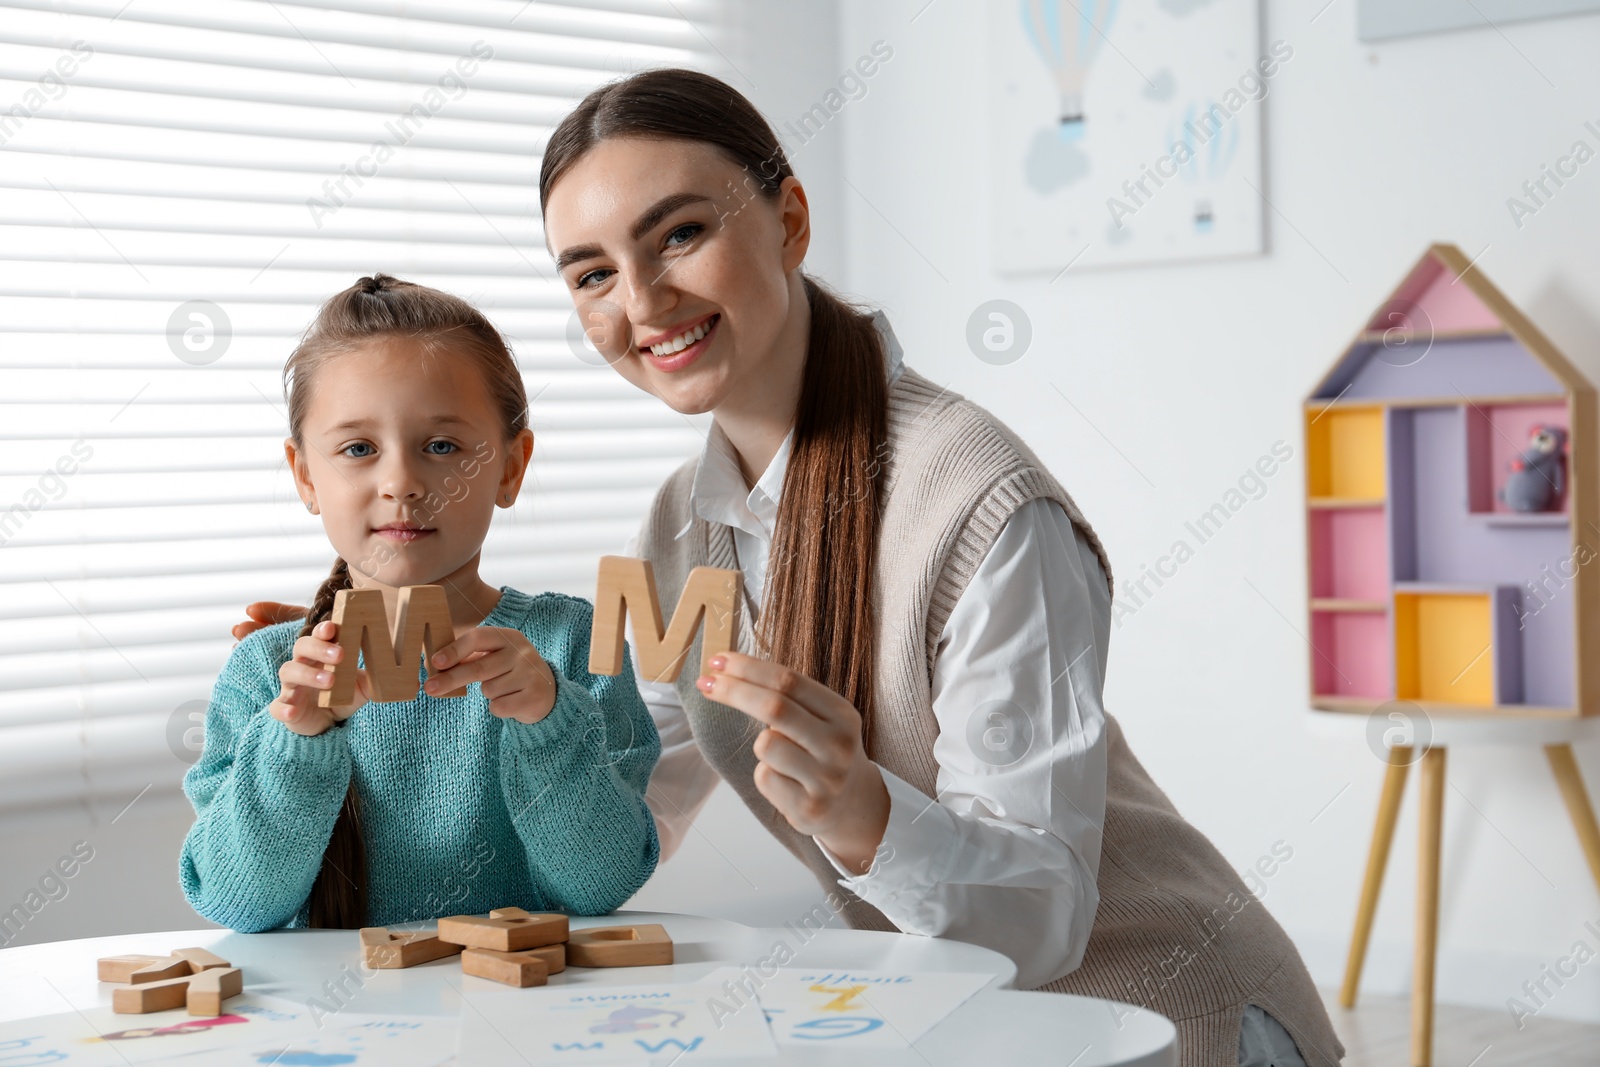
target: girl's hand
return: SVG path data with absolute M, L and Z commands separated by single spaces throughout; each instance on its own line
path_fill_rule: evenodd
M 760 762 L 752 776 L 757 787 L 797 832 L 816 837 L 853 872 L 866 873 L 887 828 L 890 800 L 878 766 L 866 756 L 862 744 L 862 717 L 848 700 L 809 677 L 766 660 L 731 652 L 711 658 L 711 673 L 698 679 L 696 686 L 715 700 L 744 712 L 769 727 L 756 738 L 752 749 Z
M 478 626 L 436 653 L 430 665 L 436 673 L 425 682 L 424 690 L 431 695 L 441 694 L 477 681 L 493 715 L 530 724 L 543 720 L 554 707 L 556 688 L 553 671 L 522 632 L 514 628 Z
M 340 663 L 343 653 L 342 647 L 333 643 L 338 637 L 338 625 L 326 619 L 314 628 L 311 635 L 297 639 L 293 649 L 293 657 L 280 666 L 281 695 L 268 706 L 269 713 L 292 731 L 307 736 L 322 734 L 337 721 L 343 721 L 371 700 L 372 693 L 367 672 L 350 666 L 356 673 L 354 704 L 339 708 L 323 708 L 318 706 L 319 693 L 333 687 L 333 673 L 324 665 Z

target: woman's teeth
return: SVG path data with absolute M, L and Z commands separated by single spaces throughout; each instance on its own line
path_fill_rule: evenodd
M 705 336 L 717 319 L 713 316 L 705 322 L 668 342 L 657 345 L 650 346 L 650 351 L 654 356 L 663 357 L 677 353 Z

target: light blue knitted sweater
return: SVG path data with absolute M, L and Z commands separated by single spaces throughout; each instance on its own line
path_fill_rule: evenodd
M 423 691 L 411 702 L 369 703 L 340 727 L 309 738 L 292 732 L 265 711 L 279 691 L 278 667 L 290 657 L 300 622 L 268 626 L 236 644 L 214 688 L 206 719 L 203 753 L 182 784 L 197 814 L 180 856 L 180 883 L 189 903 L 205 918 L 246 933 L 307 923 L 309 893 L 352 775 L 359 795 L 368 869 L 369 925 L 385 926 L 510 906 L 583 915 L 606 914 L 624 903 L 652 875 L 660 853 L 656 827 L 643 795 L 661 749 L 657 731 L 636 687 L 629 654 L 618 677 L 593 676 L 587 670 L 592 604 L 556 593 L 533 596 L 502 586 L 502 599 L 480 625 L 516 628 L 526 635 L 554 670 L 558 695 L 552 713 L 534 725 L 494 717 L 477 682 L 463 698 L 432 698 Z

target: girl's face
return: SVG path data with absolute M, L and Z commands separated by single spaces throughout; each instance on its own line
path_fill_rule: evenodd
M 330 358 L 316 370 L 299 449 L 290 438 L 285 447 L 303 499 L 315 501 L 331 544 L 348 564 L 356 587 L 435 584 L 476 563 L 496 506 L 509 507 L 507 495 L 514 501 L 532 448 L 532 434 L 525 428 L 515 441 L 503 440 L 503 419 L 472 357 L 439 350 L 428 356 L 414 339 L 391 335 Z
M 544 218 L 546 242 L 573 297 L 580 322 L 598 351 L 629 381 L 687 415 L 713 410 L 736 391 L 760 392 L 782 339 L 794 340 L 795 319 L 805 312 L 796 275 L 809 243 L 808 207 L 797 178 L 786 178 L 775 201 L 757 193 L 756 178 L 710 145 L 686 140 L 619 137 L 602 141 L 585 153 L 549 191 Z M 708 331 L 697 341 L 676 351 L 653 351 L 688 331 Z

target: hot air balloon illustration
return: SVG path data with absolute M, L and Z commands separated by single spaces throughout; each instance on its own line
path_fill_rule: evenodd
M 1203 186 L 1216 186 L 1236 156 L 1239 139 L 1239 123 L 1230 122 L 1231 113 L 1220 104 L 1208 102 L 1203 106 L 1190 101 L 1181 117 L 1182 125 L 1176 129 L 1168 127 L 1166 145 L 1176 158 L 1180 145 L 1187 149 L 1178 169 L 1185 181 Z M 1208 234 L 1214 226 L 1214 216 L 1210 200 L 1202 195 L 1196 199 L 1192 215 L 1195 232 Z
M 1056 83 L 1060 93 L 1059 132 L 1062 139 L 1071 140 L 1082 137 L 1085 123 L 1082 95 L 1086 72 L 1102 46 L 1119 4 L 1115 0 L 1021 0 L 1021 17 L 1025 31 Z

